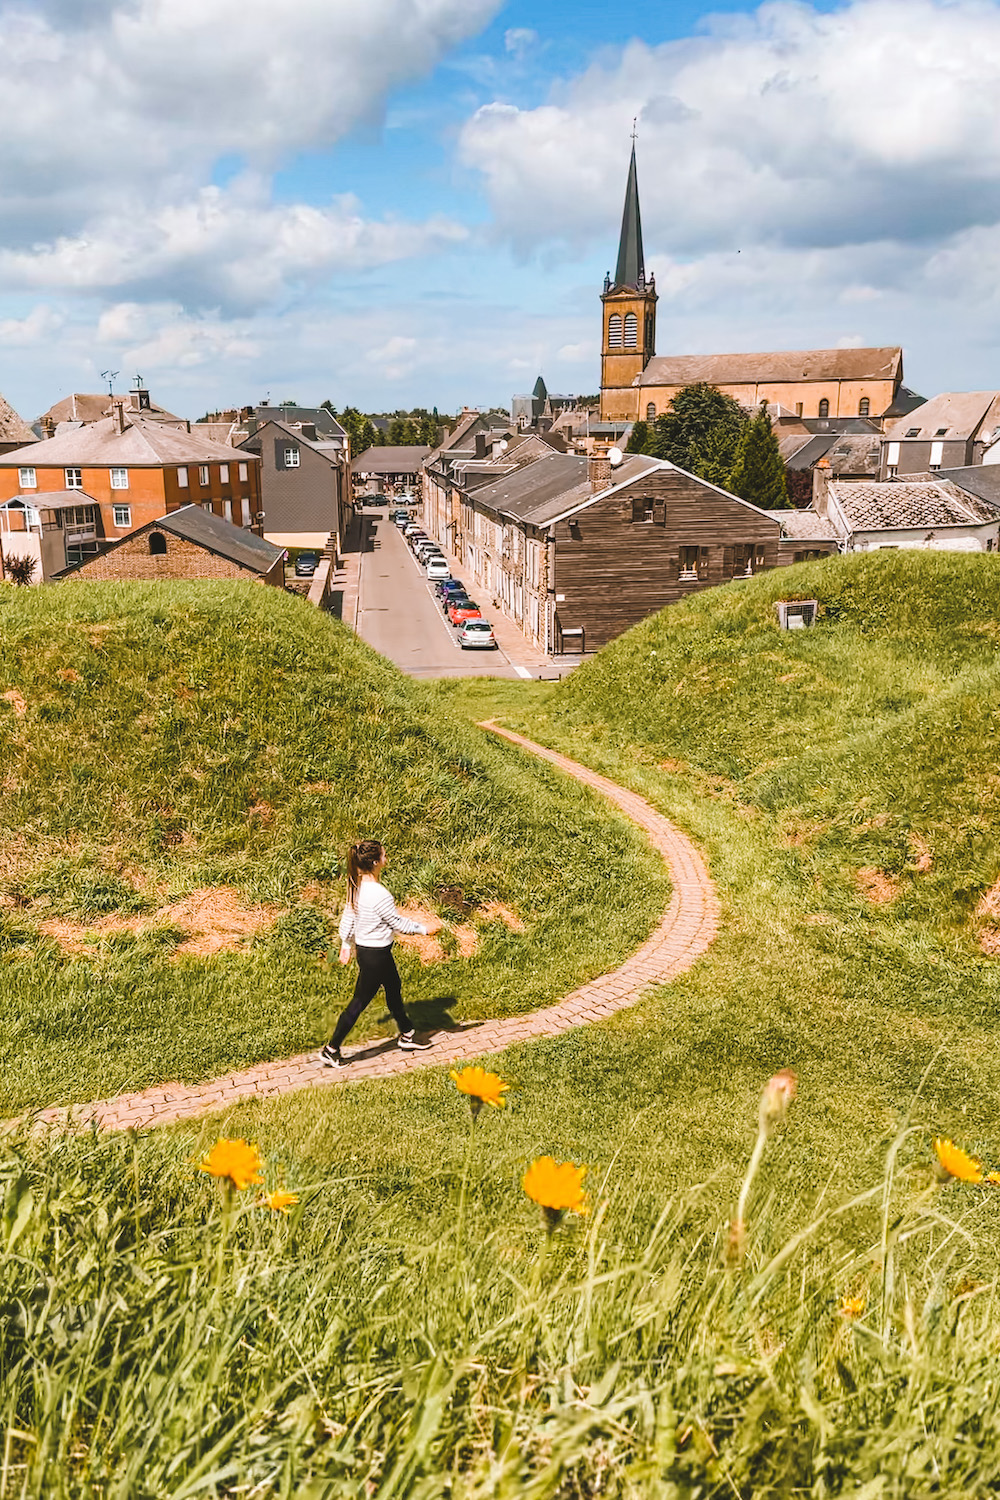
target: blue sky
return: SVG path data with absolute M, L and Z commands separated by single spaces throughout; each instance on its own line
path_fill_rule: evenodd
M 591 393 L 597 387 L 600 280 L 614 261 L 632 118 L 636 116 L 647 262 L 659 287 L 659 353 L 902 343 L 908 382 L 925 392 L 999 387 L 1000 130 L 1000 9 L 994 0 L 853 0 L 837 5 L 784 0 L 707 7 L 687 1 L 616 9 L 588 0 L 537 7 L 516 0 L 300 0 L 295 29 L 276 26 L 272 7 L 254 0 L 0 0 L 0 46 L 10 63 L 0 103 L 0 390 L 30 419 L 68 391 L 98 388 L 101 369 L 141 370 L 160 399 L 185 416 L 261 398 L 350 401 L 369 409 L 503 403 L 543 373 L 551 389 Z

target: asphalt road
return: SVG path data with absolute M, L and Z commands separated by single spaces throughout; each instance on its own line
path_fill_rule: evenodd
M 394 524 L 388 518 L 388 510 L 366 510 L 366 534 L 360 569 L 358 632 L 361 638 L 411 676 L 483 675 L 512 678 L 529 674 L 516 672 L 501 647 L 493 651 L 461 649 L 422 568 Z

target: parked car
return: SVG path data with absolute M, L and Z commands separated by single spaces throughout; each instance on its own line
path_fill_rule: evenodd
M 436 581 L 435 586 L 436 593 L 442 600 L 449 594 L 465 592 L 465 585 L 450 576 L 448 578 Z
M 444 596 L 442 600 L 442 605 L 443 611 L 447 614 L 448 610 L 453 603 L 457 602 L 466 603 L 471 602 L 468 595 L 465 591 L 463 586 L 457 590 L 449 590 Z
M 401 530 L 405 528 L 409 521 L 409 516 L 407 512 L 398 510 L 390 514 L 390 518 L 397 527 Z
M 294 565 L 294 576 L 304 578 L 313 576 L 319 564 L 319 554 L 314 551 L 300 551 L 297 556 Z
M 406 533 L 407 539 L 413 550 L 423 541 L 429 541 L 427 534 L 418 528 L 412 529 L 408 528 Z
M 481 618 L 472 617 L 465 620 L 460 627 L 458 633 L 458 640 L 462 649 L 497 649 L 497 644 L 492 627 L 489 623 Z
M 448 617 L 453 625 L 460 625 L 465 620 L 471 618 L 481 618 L 481 609 L 471 599 L 467 598 L 463 601 L 455 600 L 449 603 L 447 611 Z
M 442 557 L 438 558 L 433 557 L 428 560 L 426 568 L 427 577 L 429 581 L 434 581 L 438 579 L 443 579 L 450 576 L 449 566 L 446 560 Z
M 425 554 L 433 553 L 440 554 L 440 549 L 437 544 L 430 539 L 426 538 L 418 542 L 414 548 L 415 554 L 419 560 L 423 562 Z

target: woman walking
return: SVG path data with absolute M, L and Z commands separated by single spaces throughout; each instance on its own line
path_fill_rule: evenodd
M 345 1065 L 341 1050 L 342 1044 L 364 1010 L 380 989 L 384 989 L 388 1008 L 399 1030 L 398 1047 L 405 1051 L 427 1050 L 432 1043 L 417 1041 L 412 1024 L 403 1006 L 401 983 L 392 952 L 393 933 L 428 935 L 432 929 L 402 916 L 397 910 L 392 895 L 381 883 L 381 875 L 388 862 L 384 846 L 377 840 L 365 840 L 351 846 L 348 857 L 348 881 L 347 902 L 339 926 L 341 945 L 339 959 L 342 966 L 350 962 L 352 936 L 354 940 L 359 972 L 352 1000 L 338 1020 L 330 1040 L 320 1051 L 321 1062 L 326 1066 L 339 1068 Z

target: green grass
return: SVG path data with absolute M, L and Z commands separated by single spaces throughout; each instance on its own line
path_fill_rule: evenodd
M 441 711 L 432 692 L 408 681 L 334 621 L 275 591 L 234 586 L 91 586 L 3 593 L 0 604 L 0 803 L 0 1013 L 3 1019 L 1 1110 L 91 1099 L 177 1077 L 192 1080 L 318 1045 L 348 997 L 353 978 L 328 957 L 344 892 L 340 867 L 349 841 L 381 835 L 391 851 L 388 883 L 399 899 L 423 901 L 477 929 L 479 949 L 464 960 L 446 931 L 447 962 L 422 967 L 413 953 L 402 953 L 405 990 L 416 1023 L 429 1026 L 529 1011 L 628 954 L 647 934 L 670 894 L 663 866 L 628 822 L 560 776 Z M 101 930 L 101 919 L 152 916 L 197 889 L 233 888 L 244 904 L 272 906 L 274 918 L 244 950 L 207 958 L 177 955 L 184 932 L 168 918 L 138 932 Z M 83 955 L 70 954 L 40 926 L 58 918 L 89 931 Z M 502 902 L 524 918 L 524 935 L 480 914 L 490 902 Z M 355 1036 L 377 1033 L 389 1022 L 374 1005 Z
M 465 1108 L 442 1071 L 268 1100 L 138 1144 L 140 1248 L 129 1250 L 136 1170 L 129 1142 L 14 1143 L 11 1155 L 44 1199 L 54 1170 L 118 1214 L 114 1258 L 119 1303 L 108 1302 L 106 1352 L 120 1324 L 140 1330 L 162 1318 L 164 1361 L 108 1377 L 105 1353 L 80 1374 L 79 1343 L 36 1332 L 29 1364 L 5 1338 L 11 1376 L 0 1388 L 8 1430 L 25 1431 L 26 1494 L 85 1493 L 92 1469 L 113 1493 L 459 1497 L 474 1500 L 790 1495 L 877 1497 L 997 1493 L 1000 1426 L 995 1376 L 998 1188 L 931 1184 L 931 1137 L 946 1134 L 1000 1169 L 997 962 L 980 948 L 995 919 L 976 910 L 1000 874 L 996 758 L 1000 600 L 993 558 L 886 554 L 804 566 L 704 594 L 643 624 L 558 685 L 449 681 L 412 697 L 440 736 L 472 734 L 455 723 L 494 715 L 635 788 L 694 835 L 708 856 L 724 909 L 719 939 L 693 971 L 605 1024 L 509 1051 L 491 1062 L 514 1085 L 509 1110 L 480 1119 L 468 1158 Z M 212 1302 L 220 1217 L 188 1164 L 219 1132 L 258 1140 L 272 1175 L 304 1193 L 297 1220 L 270 1228 L 246 1214 L 224 1257 L 225 1314 Z M 544 1260 L 539 1225 L 518 1184 L 525 1165 L 540 1152 L 589 1163 L 594 1214 L 561 1229 Z M 770 1145 L 750 1202 L 746 1261 L 726 1264 L 726 1227 L 754 1140 L 760 1086 L 780 1066 L 796 1068 L 800 1091 L 787 1125 Z M 59 1238 L 36 1235 L 4 1263 L 15 1302 L 32 1286 L 58 1285 L 58 1301 L 88 1308 L 86 1231 L 53 1271 Z M 778 633 L 772 603 L 780 596 L 819 597 L 823 612 L 815 631 Z M 138 1385 L 151 1368 L 167 1394 L 154 1422 Z M 153 1432 L 140 1479 L 127 1466 L 140 1424 Z M 836 1312 L 846 1294 L 867 1298 L 856 1322 Z M 82 1392 L 78 1424 L 66 1423 L 66 1389 Z M 463 1246 L 455 1244 L 463 1181 L 468 1189 Z M 627 884 L 629 865 L 608 859 L 600 869 Z M 114 899 L 92 872 L 88 903 Z M 505 771 L 521 763 L 495 747 Z

